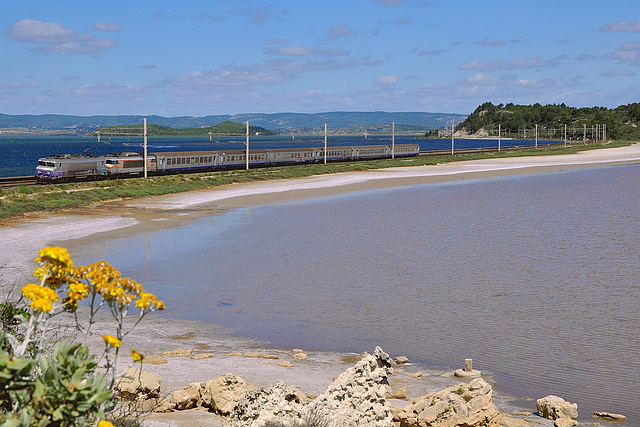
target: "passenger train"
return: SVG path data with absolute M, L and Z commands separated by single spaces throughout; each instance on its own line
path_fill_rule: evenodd
M 35 175 L 39 183 L 65 182 L 83 180 L 92 180 L 139 176 L 144 175 L 144 156 L 136 152 L 126 152 L 119 154 L 111 154 L 104 156 L 78 155 L 56 155 L 39 159 Z M 146 167 L 148 176 L 182 173 L 199 172 L 244 168 L 247 163 L 246 150 L 226 150 L 224 151 L 196 151 L 148 153 Z M 385 145 L 327 147 L 326 160 L 331 162 L 379 159 L 393 157 L 403 157 L 417 156 L 419 152 L 419 144 L 398 144 L 394 146 Z M 250 150 L 248 162 L 250 167 L 262 167 L 323 162 L 325 157 L 325 148 L 310 148 L 259 149 Z

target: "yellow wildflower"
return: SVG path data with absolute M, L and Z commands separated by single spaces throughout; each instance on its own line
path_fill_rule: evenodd
M 30 303 L 30 307 L 36 310 L 48 313 L 48 312 L 52 310 L 53 306 L 50 302 L 44 299 L 35 299 Z
M 47 262 L 61 266 L 66 267 L 73 267 L 73 263 L 67 249 L 59 247 L 46 247 L 41 249 L 39 253 L 40 257 L 36 258 L 36 262 Z
M 114 426 L 111 422 L 102 420 L 98 423 L 98 426 L 96 427 L 114 427 Z
M 117 338 L 116 337 L 105 334 L 103 336 L 103 340 L 104 340 L 106 344 L 116 348 L 120 347 L 121 343 L 121 341 Z
M 131 352 L 132 357 L 135 362 L 142 362 L 144 359 L 144 355 L 141 354 L 132 349 Z
M 21 291 L 24 296 L 28 299 L 31 300 L 30 307 L 37 311 L 49 312 L 53 307 L 52 303 L 58 300 L 58 295 L 54 290 L 47 287 L 31 283 L 24 286 Z
M 151 309 L 151 311 L 156 310 L 165 310 L 164 302 L 158 300 L 156 296 L 150 293 L 146 292 L 140 292 L 140 300 L 136 301 L 135 305 L 143 310 Z

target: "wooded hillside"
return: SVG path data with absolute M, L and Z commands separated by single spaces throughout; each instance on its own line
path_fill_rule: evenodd
M 607 139 L 627 140 L 640 140 L 640 103 L 634 103 L 620 106 L 614 109 L 599 107 L 582 108 L 568 107 L 564 104 L 540 105 L 542 104 L 526 105 L 505 104 L 493 105 L 490 101 L 478 106 L 470 116 L 456 127 L 456 131 L 464 131 L 470 134 L 474 134 L 481 130 L 490 131 L 497 131 L 499 124 L 503 132 L 509 132 L 517 134 L 519 130 L 525 129 L 542 128 L 551 128 L 558 129 L 564 126 L 581 129 L 586 125 L 587 129 L 597 125 L 606 125 L 606 133 Z

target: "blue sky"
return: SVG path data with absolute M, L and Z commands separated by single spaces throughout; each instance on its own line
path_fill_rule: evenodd
M 482 102 L 531 104 L 564 103 L 571 106 L 615 106 L 640 101 L 640 6 L 637 0 L 441 0 L 346 0 L 342 1 L 236 0 L 131 1 L 2 0 L 0 18 L 0 114 L 155 114 L 167 116 L 202 116 L 212 114 L 347 111 L 409 111 L 470 113 Z

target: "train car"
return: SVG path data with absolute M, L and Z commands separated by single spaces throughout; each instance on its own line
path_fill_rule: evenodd
M 418 144 L 399 144 L 394 146 L 394 157 L 408 157 L 417 156 L 420 152 L 420 148 Z
M 110 154 L 106 156 L 72 155 L 59 155 L 39 159 L 39 164 L 36 169 L 36 177 L 40 183 L 125 177 L 140 176 L 144 174 L 144 159 L 142 154 L 134 152 L 127 152 L 120 154 Z M 212 171 L 216 170 L 245 168 L 247 160 L 245 150 L 158 152 L 148 154 L 146 169 L 150 175 Z M 298 148 L 268 149 L 249 150 L 249 167 L 274 166 L 323 162 L 325 155 L 324 148 L 312 147 L 302 147 Z M 388 158 L 392 157 L 392 147 L 388 145 L 373 145 L 369 146 L 355 146 L 327 147 L 326 161 L 346 161 Z M 419 144 L 398 144 L 393 147 L 393 153 L 395 157 L 415 156 L 419 154 Z
M 68 154 L 64 155 L 56 155 L 39 159 L 35 175 L 39 183 L 68 182 L 68 181 L 101 179 L 107 177 L 106 156 L 101 156 L 79 155 Z
M 308 148 L 288 148 L 276 149 L 260 150 L 265 152 L 265 164 L 273 166 L 286 165 L 305 163 L 315 163 L 322 159 L 321 155 L 322 150 L 318 148 Z
M 142 154 L 134 152 L 126 152 L 119 155 L 112 155 L 108 156 L 105 162 L 108 177 L 113 178 L 144 175 L 144 158 Z M 156 157 L 152 155 L 147 155 L 147 171 L 152 173 L 156 171 Z
M 220 162 L 220 154 L 215 151 L 189 151 L 187 152 L 169 152 L 153 153 L 149 154 L 156 160 L 156 170 L 158 174 L 166 174 L 188 172 L 207 171 L 212 170 L 218 166 Z

